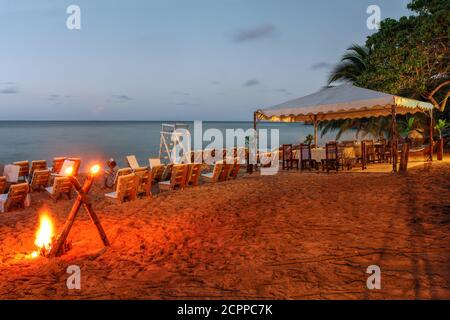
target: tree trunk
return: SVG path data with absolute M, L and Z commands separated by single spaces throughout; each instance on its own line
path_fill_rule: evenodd
M 437 160 L 441 161 L 443 160 L 444 152 L 444 139 L 442 138 L 441 137 L 438 143 L 437 158 Z
M 400 170 L 401 172 L 405 172 L 407 171 L 409 156 L 409 149 L 410 149 L 409 145 L 409 141 L 405 141 L 402 145 L 402 149 L 400 163 Z

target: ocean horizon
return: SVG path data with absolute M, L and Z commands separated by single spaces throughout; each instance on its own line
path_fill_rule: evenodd
M 0 120 L 0 163 L 6 164 L 24 160 L 47 160 L 49 165 L 54 157 L 64 156 L 82 158 L 82 171 L 96 161 L 102 164 L 109 158 L 114 157 L 121 167 L 125 165 L 125 156 L 130 155 L 135 155 L 141 165 L 148 165 L 148 158 L 159 157 L 161 124 L 166 123 L 183 123 L 189 125 L 189 130 L 193 130 L 193 121 L 180 120 L 176 121 L 161 121 L 151 120 L 147 121 L 81 120 L 15 120 Z M 313 127 L 300 123 L 274 123 L 258 122 L 258 128 L 273 129 L 279 129 L 279 144 L 288 143 L 298 144 L 303 141 L 308 134 L 313 134 Z M 253 121 L 203 121 L 203 131 L 214 127 L 224 133 L 226 129 L 248 129 L 253 127 Z M 324 138 L 319 137 L 319 143 L 334 139 L 335 134 L 327 134 Z M 342 139 L 354 139 L 353 135 L 349 133 Z M 211 141 L 203 141 L 203 147 L 207 146 Z

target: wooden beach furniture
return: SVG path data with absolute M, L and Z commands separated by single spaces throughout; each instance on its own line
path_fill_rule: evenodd
M 203 150 L 203 162 L 208 164 L 210 165 L 214 164 L 215 161 L 214 160 L 215 150 L 213 149 L 207 149 Z
M 220 181 L 220 179 L 224 170 L 225 163 L 224 165 L 223 161 L 219 161 L 215 163 L 215 164 L 212 172 L 204 174 L 202 174 L 202 177 L 206 179 L 206 180 L 214 183 Z
M 141 169 L 146 167 L 141 167 L 139 164 L 135 155 L 130 155 L 126 156 L 126 161 L 128 165 L 133 171 Z
M 19 173 L 19 177 L 18 175 L 19 180 L 27 181 L 27 180 L 29 176 L 29 172 L 30 166 L 29 168 L 29 163 L 26 159 L 26 161 L 21 161 L 15 162 L 12 164 L 20 167 Z
M 61 196 L 66 195 L 69 200 L 71 199 L 72 187 L 71 181 L 70 181 L 69 177 L 64 177 L 56 176 L 53 181 L 53 185 L 50 187 L 45 188 L 45 189 L 50 195 L 55 202 L 59 199 L 60 199 Z
M 330 143 L 326 143 L 325 151 L 326 155 L 326 158 L 322 160 L 322 170 L 326 170 L 328 172 L 331 170 L 336 170 L 336 173 L 339 169 L 338 146 L 336 142 L 328 142 Z
M 151 188 L 153 179 L 152 178 L 152 174 L 150 169 L 144 168 L 142 168 L 135 171 L 135 174 L 138 179 L 137 194 L 139 196 L 150 196 L 151 194 Z
M 68 158 L 65 160 L 72 162 L 73 170 L 72 176 L 78 176 L 78 174 L 81 164 L 81 159 L 79 158 Z M 62 175 L 65 175 L 64 171 L 63 171 Z
M 170 180 L 161 181 L 158 185 L 159 185 L 160 189 L 167 189 L 171 190 L 178 189 L 182 189 L 186 186 L 187 180 L 187 176 L 189 168 L 189 164 L 173 164 L 171 170 L 171 175 Z
M 110 193 L 105 194 L 106 197 L 114 200 L 121 203 L 127 200 L 131 201 L 137 199 L 138 187 L 138 178 L 135 173 L 132 173 L 127 175 L 123 175 L 119 177 L 115 191 Z
M 191 163 L 193 164 L 189 164 L 189 168 L 187 176 L 187 183 L 185 184 L 192 186 L 198 186 L 201 173 L 202 165 L 201 163 Z
M 6 181 L 9 183 L 16 183 L 20 180 L 19 179 L 20 166 L 9 164 L 8 164 L 4 166 L 3 175 L 4 176 L 6 177 Z
M 0 194 L 0 212 L 6 212 L 10 211 L 13 207 L 25 208 L 29 189 L 29 185 L 25 182 L 26 183 L 21 183 L 10 186 L 9 192 L 6 194 Z
M 7 186 L 7 180 L 5 176 L 0 176 L 0 194 L 4 194 L 6 190 Z
M 36 190 L 40 191 L 42 187 L 43 188 L 47 188 L 50 178 L 51 175 L 50 170 L 34 170 L 31 180 L 30 187 L 31 191 L 35 191 Z
M 300 160 L 300 164 L 301 170 L 310 170 L 311 172 L 311 169 L 316 168 L 316 161 L 312 159 L 311 152 L 311 145 L 307 144 L 300 144 L 299 148 Z
M 241 165 L 239 161 L 239 158 L 235 158 L 234 157 L 231 168 L 230 166 L 227 173 L 227 180 L 230 179 L 236 179 L 241 167 Z
M 52 162 L 52 166 L 51 170 L 52 174 L 59 174 L 63 165 L 63 164 L 66 159 L 63 157 L 55 157 Z
M 132 173 L 132 169 L 130 168 L 122 168 L 117 171 L 114 182 L 114 189 L 116 188 L 119 177 L 124 175 L 128 175 Z
M 31 163 L 30 173 L 30 177 L 33 177 L 33 174 L 35 170 L 47 170 L 47 164 L 46 160 L 33 160 Z
M 295 159 L 293 155 L 293 145 L 291 144 L 283 144 L 282 147 L 282 169 L 285 170 L 293 169 L 294 165 L 294 163 L 298 171 L 299 168 L 299 164 L 300 160 L 299 159 Z
M 157 182 L 161 181 L 165 170 L 165 167 L 161 162 L 159 158 L 149 158 L 149 166 L 151 170 L 152 176 L 152 180 L 156 182 Z

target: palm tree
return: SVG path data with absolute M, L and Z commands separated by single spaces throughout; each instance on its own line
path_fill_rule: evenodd
M 337 131 L 336 136 L 336 140 L 339 140 L 341 138 L 342 134 L 349 130 L 356 130 L 356 136 L 363 138 L 370 134 L 373 138 L 385 138 L 390 136 L 391 122 L 389 118 L 385 117 L 380 117 L 378 118 L 372 117 L 370 118 L 347 119 L 339 120 L 332 120 L 320 123 L 318 128 L 321 130 L 321 134 L 322 138 L 326 133 Z
M 328 80 L 328 84 L 335 82 L 342 81 L 346 81 L 355 82 L 358 76 L 367 69 L 367 62 L 371 52 L 370 48 L 356 44 L 354 44 L 348 48 L 346 53 L 342 56 L 341 60 L 334 68 L 330 75 Z

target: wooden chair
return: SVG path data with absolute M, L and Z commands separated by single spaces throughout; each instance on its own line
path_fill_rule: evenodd
M 338 171 L 339 169 L 338 147 L 338 146 L 336 142 L 328 142 L 330 143 L 326 143 L 326 159 L 322 159 L 322 170 L 327 170 L 328 173 L 330 170 L 334 170 Z
M 164 171 L 162 175 L 161 180 L 162 181 L 170 180 L 171 179 L 172 171 L 174 164 L 168 164 L 168 165 L 164 167 Z
M 29 169 L 30 169 L 28 161 L 17 161 L 19 162 L 15 162 L 12 164 L 20 167 L 19 172 L 19 180 L 23 179 L 23 181 L 27 181 L 27 180 L 29 176 Z
M 79 158 L 68 158 L 65 160 L 72 161 L 73 169 L 73 176 L 77 176 L 81 165 L 81 159 Z
M 69 178 L 67 177 L 55 177 L 54 181 L 53 182 L 53 186 L 44 189 L 48 192 L 55 202 L 63 195 L 66 195 L 69 200 L 71 199 L 72 189 L 72 185 Z
M 22 183 L 16 184 L 11 186 L 7 194 L 0 194 L 0 212 L 7 212 L 14 207 L 25 208 L 25 204 L 29 189 L 29 185 L 25 182 L 26 183 Z
M 225 164 L 224 163 L 219 161 L 215 163 L 213 171 L 209 173 L 203 174 L 202 173 L 202 177 L 206 179 L 211 182 L 215 183 L 215 182 L 219 181 L 220 178 L 224 169 Z
M 229 171 L 228 175 L 228 179 L 236 179 L 241 167 L 241 165 L 238 160 L 238 158 L 236 158 L 236 160 L 233 165 L 231 169 Z
M 173 166 L 172 164 L 171 175 L 170 180 L 167 180 L 159 182 L 159 187 L 162 189 L 167 189 L 174 190 L 178 188 L 179 189 L 183 189 L 186 185 L 187 177 L 189 166 L 188 164 L 174 164 Z
M 126 156 L 126 161 L 128 165 L 133 171 L 141 169 L 146 167 L 141 167 L 138 162 L 136 157 L 134 156 L 136 155 L 130 155 Z
M 7 188 L 7 180 L 5 176 L 0 176 L 0 194 L 4 194 Z
M 114 189 L 116 189 L 119 177 L 126 175 L 128 175 L 132 173 L 132 169 L 130 168 L 122 168 L 118 170 L 115 177 L 114 185 Z
M 144 196 L 150 196 L 151 194 L 151 188 L 153 179 L 152 178 L 152 174 L 150 169 L 142 168 L 140 169 L 135 171 L 135 175 L 137 176 L 138 180 L 137 195 L 139 196 L 143 195 Z
M 138 178 L 135 173 L 132 173 L 127 175 L 123 175 L 119 177 L 115 191 L 104 195 L 107 196 L 106 197 L 122 203 L 127 200 L 131 201 L 137 199 L 138 187 Z
M 47 162 L 44 160 L 33 160 L 31 163 L 30 173 L 30 177 L 34 177 L 33 176 L 35 170 L 47 170 Z
M 375 152 L 374 141 L 372 140 L 364 140 L 366 150 L 364 152 L 366 156 L 365 162 L 368 163 L 374 163 L 375 161 Z
M 31 181 L 30 186 L 31 191 L 35 191 L 36 190 L 40 191 L 42 187 L 43 188 L 45 189 L 48 185 L 50 179 L 51 173 L 50 175 L 50 170 L 34 170 Z
M 63 157 L 55 157 L 52 162 L 52 168 L 51 172 L 54 174 L 59 174 L 63 165 L 63 164 L 66 159 Z
M 196 186 L 198 186 L 201 173 L 202 165 L 201 163 L 192 163 L 194 164 L 189 164 L 189 168 L 187 178 L 187 185 Z
M 299 148 L 300 158 L 300 162 L 301 170 L 305 170 L 307 169 L 311 171 L 312 168 L 316 168 L 316 161 L 312 159 L 311 154 L 311 146 L 308 144 L 300 144 Z
M 297 171 L 299 168 L 299 159 L 294 159 L 293 154 L 293 145 L 291 144 L 283 144 L 282 147 L 282 169 L 285 170 L 293 169 L 294 164 L 296 165 Z

